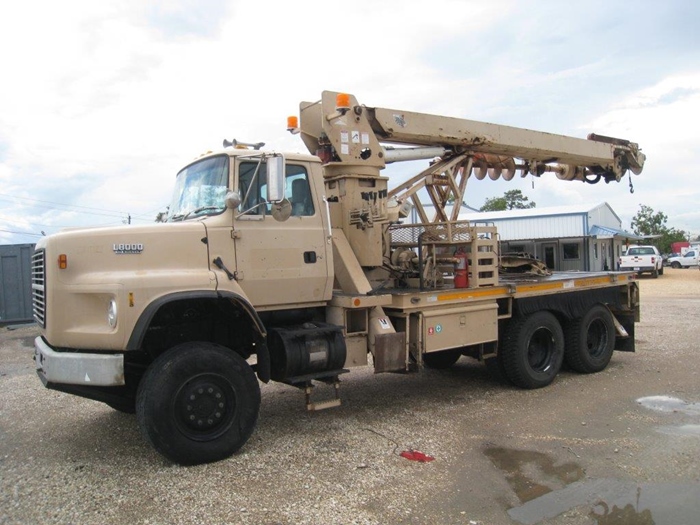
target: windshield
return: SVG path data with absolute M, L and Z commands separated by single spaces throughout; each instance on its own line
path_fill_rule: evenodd
M 204 159 L 189 166 L 178 173 L 172 198 L 169 208 L 167 221 L 177 221 L 209 214 L 219 213 L 225 209 L 225 199 L 228 189 L 229 159 L 227 155 Z

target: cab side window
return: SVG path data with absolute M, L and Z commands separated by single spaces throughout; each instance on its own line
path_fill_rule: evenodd
M 255 161 L 245 161 L 240 164 L 239 171 L 239 191 L 242 201 L 239 209 L 242 214 L 255 216 L 271 214 L 271 205 L 267 200 L 266 164 Z M 307 171 L 302 165 L 286 164 L 285 196 L 292 206 L 292 216 L 312 216 L 316 213 L 310 189 Z
M 315 211 L 307 174 L 303 167 L 294 165 L 288 165 L 286 169 L 286 176 L 285 195 L 292 205 L 292 216 L 310 216 L 314 215 Z
M 260 163 L 255 161 L 241 163 L 239 169 L 239 191 L 242 201 L 239 207 L 240 212 L 246 212 L 246 215 L 264 215 L 266 206 L 266 167 L 264 163 Z

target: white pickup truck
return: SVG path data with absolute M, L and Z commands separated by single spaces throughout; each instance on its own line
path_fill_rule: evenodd
M 682 268 L 697 267 L 699 264 L 699 251 L 695 249 L 688 251 L 683 255 L 671 257 L 668 259 L 668 264 L 673 268 Z
M 663 274 L 663 262 L 661 254 L 655 246 L 649 245 L 643 246 L 630 246 L 623 256 L 621 256 L 618 262 L 618 269 L 621 271 L 633 271 L 640 275 L 643 273 L 649 273 L 655 278 Z

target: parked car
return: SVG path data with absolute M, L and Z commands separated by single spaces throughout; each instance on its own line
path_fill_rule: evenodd
M 631 271 L 636 272 L 639 276 L 643 273 L 649 273 L 655 278 L 663 274 L 664 269 L 662 256 L 656 247 L 652 245 L 646 245 L 644 246 L 630 246 L 626 252 L 618 259 L 618 267 L 620 271 Z
M 699 266 L 699 257 L 698 259 L 699 251 L 697 250 L 689 250 L 684 255 L 680 255 L 669 258 L 668 263 L 673 268 L 686 268 L 695 267 Z

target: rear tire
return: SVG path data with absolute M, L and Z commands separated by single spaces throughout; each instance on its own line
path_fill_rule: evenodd
M 664 268 L 663 266 L 659 269 L 658 273 L 661 277 L 664 273 Z
M 506 329 L 505 340 L 502 347 L 503 357 L 503 366 L 508 377 L 513 384 L 522 388 L 531 389 L 541 388 L 549 385 L 560 371 L 564 355 L 564 337 L 562 329 L 557 319 L 552 313 L 545 311 L 540 311 L 523 318 L 513 318 Z
M 433 369 L 445 369 L 454 365 L 461 356 L 461 352 L 457 350 L 447 350 L 423 354 L 423 362 L 426 367 Z
M 600 304 L 592 307 L 583 317 L 570 321 L 567 325 L 565 335 L 565 358 L 568 366 L 575 371 L 582 373 L 593 373 L 600 372 L 608 366 L 614 350 L 616 332 L 612 316 L 608 308 Z
M 156 450 L 169 459 L 179 464 L 190 465 L 222 460 L 232 455 L 248 440 L 256 425 L 260 403 L 260 391 L 256 376 L 246 361 L 232 350 L 219 345 L 200 342 L 192 342 L 178 345 L 160 356 L 149 366 L 140 383 L 137 395 L 136 412 L 141 432 Z
M 502 353 L 500 351 L 495 357 L 484 359 L 484 363 L 488 371 L 492 376 L 493 378 L 502 383 L 511 384 L 511 383 L 506 372 L 502 357 Z

